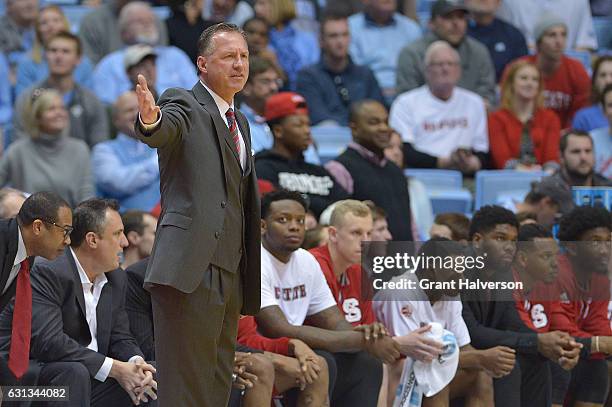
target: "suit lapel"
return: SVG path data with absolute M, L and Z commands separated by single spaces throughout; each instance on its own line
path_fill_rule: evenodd
M 104 286 L 101 293 L 96 310 L 97 330 L 98 351 L 104 354 L 108 354 L 108 350 L 110 338 L 112 319 L 112 312 L 113 292 L 110 280 L 109 279 Z
M 18 248 L 18 225 L 16 219 L 10 219 L 6 225 L 7 229 L 4 239 L 6 239 L 2 248 L 4 251 L 3 255 L 4 261 L 1 278 L 0 279 L 0 293 L 4 290 L 14 263 Z M 6 291 L 5 295 L 9 293 L 10 291 L 15 289 L 14 284 Z M 12 281 L 15 283 L 16 279 Z
M 70 249 L 71 248 L 66 248 L 65 253 L 69 263 L 72 273 L 73 282 L 75 283 L 75 288 L 77 300 L 86 326 L 87 326 L 86 311 L 84 296 L 82 285 L 79 275 L 75 260 Z M 89 329 L 86 331 L 89 332 Z
M 239 159 L 235 145 L 232 139 L 227 125 L 221 116 L 217 105 L 212 97 L 199 81 L 192 89 L 196 99 L 211 116 L 216 130 L 216 134 L 219 140 L 220 146 L 224 143 L 229 147 L 231 152 L 239 163 Z

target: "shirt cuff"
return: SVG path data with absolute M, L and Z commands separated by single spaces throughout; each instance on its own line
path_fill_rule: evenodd
M 111 370 L 113 362 L 113 359 L 106 357 L 104 363 L 96 374 L 94 378 L 100 382 L 104 382 L 107 378 Z
M 140 113 L 138 113 L 138 120 L 140 125 L 145 131 L 149 131 L 153 130 L 159 125 L 161 121 L 162 115 L 161 110 L 160 112 L 157 121 L 151 124 L 146 124 L 142 121 L 140 117 Z
M 130 363 L 145 362 L 145 361 L 142 356 L 138 355 L 134 355 L 127 361 Z

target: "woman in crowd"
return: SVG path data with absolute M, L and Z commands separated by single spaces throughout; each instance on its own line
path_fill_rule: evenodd
M 62 31 L 70 31 L 70 25 L 66 17 L 59 6 L 52 5 L 41 8 L 39 13 L 35 28 L 35 42 L 30 54 L 21 60 L 17 67 L 15 91 L 17 96 L 27 88 L 45 79 L 49 74 L 47 62 L 44 57 L 44 46 L 47 41 L 56 34 Z M 75 70 L 74 75 L 76 82 L 83 86 L 90 88 L 93 69 L 93 65 L 87 57 L 82 56 L 80 63 Z
M 11 186 L 30 193 L 42 191 L 52 191 L 64 198 L 73 206 L 83 200 L 94 196 L 94 192 L 91 174 L 90 155 L 88 146 L 84 141 L 69 137 L 69 118 L 61 96 L 56 90 L 35 89 L 31 103 L 24 108 L 23 116 L 26 120 L 29 137 L 20 139 L 12 143 L 0 160 L 0 186 Z
M 593 103 L 591 106 L 585 107 L 577 111 L 572 122 L 572 127 L 580 130 L 589 131 L 600 128 L 608 127 L 608 121 L 604 113 L 600 101 L 601 97 L 601 93 L 606 86 L 612 83 L 612 55 L 605 55 L 598 58 L 593 65 L 592 84 L 591 96 Z
M 501 89 L 501 108 L 490 114 L 488 119 L 490 152 L 493 166 L 498 169 L 513 169 L 531 171 L 547 170 L 552 172 L 558 165 L 559 153 L 560 123 L 555 113 L 551 110 L 543 108 L 542 92 L 543 88 L 541 76 L 536 66 L 526 61 L 517 61 L 508 68 L 508 73 Z
M 294 90 L 298 71 L 303 67 L 316 63 L 319 59 L 320 53 L 317 38 L 313 33 L 301 30 L 295 25 L 296 9 L 294 1 L 290 0 L 256 0 L 254 7 L 256 15 L 267 22 L 271 28 L 270 33 L 270 44 L 277 56 L 281 67 L 288 77 L 287 90 Z

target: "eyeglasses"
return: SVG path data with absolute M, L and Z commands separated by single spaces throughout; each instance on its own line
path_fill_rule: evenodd
M 74 227 L 72 226 L 67 226 L 69 225 L 62 226 L 54 222 L 48 221 L 50 220 L 41 219 L 43 222 L 54 226 L 59 228 L 63 230 L 64 236 L 64 238 L 68 237 L 72 232 L 74 229 Z

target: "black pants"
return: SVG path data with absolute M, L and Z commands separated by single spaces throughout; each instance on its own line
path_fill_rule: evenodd
M 160 407 L 222 407 L 227 405 L 230 393 L 238 322 L 242 302 L 240 276 L 211 265 L 206 271 L 201 283 L 194 292 L 187 294 L 168 286 L 154 286 L 150 288 L 154 322 L 155 347 L 158 381 L 158 399 Z
M 603 404 L 606 400 L 609 386 L 608 379 L 607 361 L 603 359 L 588 360 L 590 359 L 581 359 L 571 372 L 563 370 L 559 365 L 551 363 L 551 367 L 553 383 L 553 403 L 562 405 L 568 393 L 574 401 Z
M 131 399 L 121 386 L 113 378 L 107 378 L 105 382 L 100 382 L 91 378 L 89 372 L 85 366 L 78 362 L 54 362 L 44 364 L 40 371 L 38 385 L 45 386 L 69 386 L 69 401 L 58 401 L 42 403 L 35 403 L 35 405 L 50 407 L 106 407 L 110 406 L 115 407 L 128 407 L 133 406 Z M 157 406 L 157 402 L 153 400 L 149 401 L 151 402 L 139 405 Z
M 326 351 L 316 350 L 317 354 L 325 358 L 329 371 L 330 395 L 331 405 L 335 407 L 376 407 L 379 393 L 382 381 L 382 363 L 372 356 L 365 352 L 349 353 L 331 353 Z
M 517 354 L 515 366 L 509 375 L 499 379 L 494 379 L 495 407 L 549 407 L 552 403 L 552 391 L 550 367 L 548 360 L 539 355 L 533 355 Z

